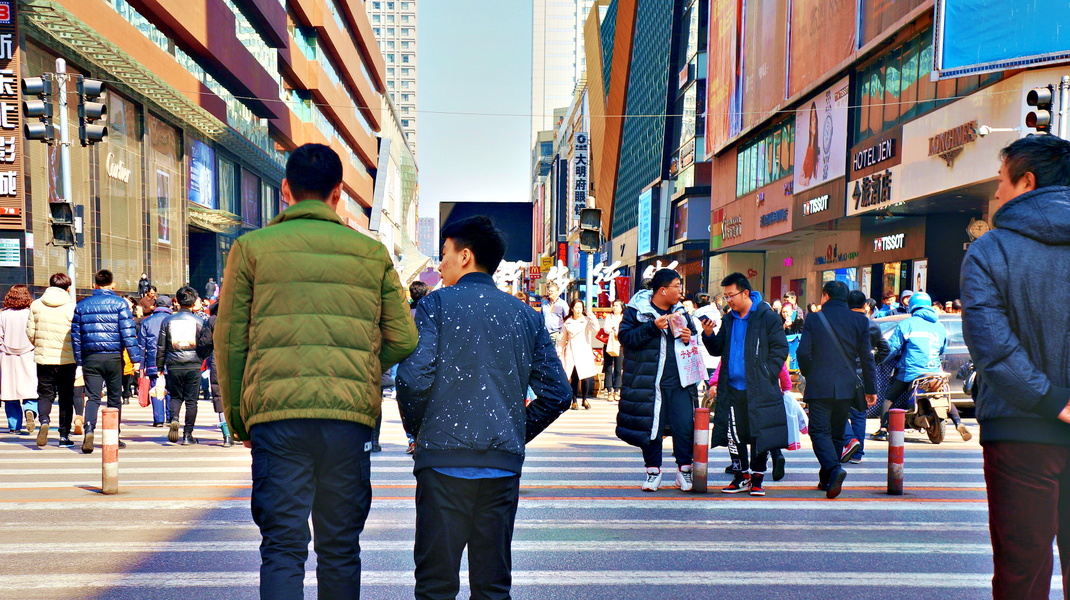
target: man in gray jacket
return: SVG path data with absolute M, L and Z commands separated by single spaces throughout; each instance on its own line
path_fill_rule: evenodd
M 1057 531 L 1064 595 L 1070 586 L 1070 451 L 1070 310 L 1051 310 L 1070 301 L 1066 283 L 1070 280 L 1070 147 L 1070 143 L 1049 134 L 1018 139 L 1002 151 L 996 202 L 1000 206 L 992 218 L 994 229 L 970 245 L 962 267 L 963 333 L 978 373 L 976 413 L 980 425 L 994 562 L 993 598 L 1027 600 L 1048 599 L 1053 564 L 1052 543 Z

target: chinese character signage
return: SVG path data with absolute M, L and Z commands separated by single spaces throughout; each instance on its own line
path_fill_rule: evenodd
M 22 157 L 23 147 L 21 136 L 19 52 L 16 25 L 16 0 L 0 0 L 0 229 L 23 230 L 25 226 L 23 215 Z
M 572 189 L 573 203 L 572 220 L 578 221 L 581 210 L 587 206 L 589 163 L 589 137 L 587 133 L 579 132 L 574 135 L 573 144 L 572 175 L 573 184 Z

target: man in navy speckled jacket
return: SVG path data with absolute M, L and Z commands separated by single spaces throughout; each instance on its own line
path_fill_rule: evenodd
M 455 599 L 459 590 L 459 563 L 467 545 L 472 598 L 509 599 L 511 584 L 511 542 L 526 444 L 570 407 L 571 389 L 541 315 L 518 299 L 497 289 L 491 276 L 506 253 L 503 236 L 488 217 L 477 216 L 451 224 L 442 231 L 442 259 L 439 269 L 444 287 L 422 298 L 415 312 L 420 341 L 415 352 L 400 364 L 397 377 L 398 401 L 406 430 L 416 436 L 415 463 L 416 487 L 415 596 L 417 600 Z M 525 408 L 526 392 L 529 386 L 538 397 Z

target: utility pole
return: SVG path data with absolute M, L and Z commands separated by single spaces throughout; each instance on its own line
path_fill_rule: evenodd
M 66 63 L 63 58 L 56 58 L 56 84 L 60 119 L 59 134 L 61 182 L 61 191 L 64 202 L 73 202 L 71 171 L 70 138 L 68 124 L 69 119 L 67 97 L 67 84 Z M 75 245 L 67 247 L 67 274 L 71 280 L 70 293 L 73 300 L 77 300 L 75 271 L 76 267 Z

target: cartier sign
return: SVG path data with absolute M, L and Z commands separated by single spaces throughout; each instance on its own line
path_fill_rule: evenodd
M 129 183 L 131 171 L 121 159 L 116 159 L 113 153 L 108 153 L 106 160 L 106 167 L 109 177 L 123 182 L 124 183 Z

